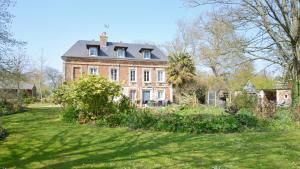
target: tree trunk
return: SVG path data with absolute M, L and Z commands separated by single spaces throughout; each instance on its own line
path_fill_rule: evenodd
M 293 55 L 294 59 L 293 58 L 292 75 L 292 106 L 294 107 L 298 107 L 299 105 L 299 98 L 300 94 L 299 83 L 299 77 L 300 73 L 299 68 L 299 50 L 297 46 L 299 46 L 296 44 L 292 46 Z

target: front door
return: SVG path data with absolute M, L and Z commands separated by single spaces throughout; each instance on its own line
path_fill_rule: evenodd
M 147 103 L 150 99 L 150 90 L 143 90 L 142 95 L 142 100 L 143 104 Z

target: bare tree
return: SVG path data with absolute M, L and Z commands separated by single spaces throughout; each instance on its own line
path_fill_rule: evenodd
M 215 14 L 216 13 L 211 13 L 206 21 L 201 20 L 197 21 L 199 26 L 199 31 L 203 32 L 202 36 L 199 40 L 198 48 L 200 61 L 206 66 L 211 69 L 213 73 L 216 77 L 225 76 L 231 73 L 237 66 L 242 66 L 246 59 L 243 53 L 243 49 L 245 45 L 244 37 L 238 35 L 236 32 L 232 23 Z
M 299 67 L 300 51 L 300 4 L 299 0 L 186 0 L 187 4 L 192 7 L 203 5 L 218 5 L 220 12 L 223 12 L 235 25 L 235 27 L 248 36 L 247 47 L 244 52 L 248 54 L 248 57 L 252 60 L 262 59 L 281 66 L 288 72 L 290 72 L 292 85 L 292 91 L 293 105 L 299 105 L 299 97 L 300 93 L 299 83 L 300 65 Z
M 17 97 L 20 104 L 21 101 L 20 91 L 21 83 L 22 83 L 26 81 L 26 72 L 28 69 L 29 60 L 27 56 L 26 57 L 25 49 L 23 46 L 19 46 L 17 49 L 17 50 L 10 54 L 10 58 L 9 67 L 7 70 L 9 72 L 10 76 L 10 81 L 17 86 Z
M 43 99 L 43 91 L 42 89 L 44 84 L 43 83 L 45 79 L 44 78 L 44 67 L 46 60 L 44 57 L 44 49 L 41 49 L 41 55 L 39 59 L 39 71 L 38 86 L 40 95 L 40 99 Z
M 178 22 L 178 32 L 176 38 L 172 41 L 167 44 L 169 52 L 178 51 L 186 52 L 192 55 L 198 66 L 199 67 L 203 67 L 207 70 L 211 71 L 216 79 L 212 80 L 215 82 L 218 81 L 214 87 L 219 88 L 228 88 L 227 82 L 231 75 L 238 67 L 242 66 L 247 62 L 247 58 L 244 56 L 243 51 L 246 41 L 242 35 L 238 35 L 235 30 L 234 25 L 225 18 L 221 16 L 216 13 L 209 13 L 205 16 L 205 20 L 200 17 L 196 18 L 190 22 L 182 21 Z
M 57 69 L 50 67 L 46 67 L 45 70 L 45 75 L 47 82 L 48 85 L 51 90 L 53 90 L 57 88 L 62 82 L 63 81 L 63 77 L 61 73 L 61 71 L 60 73 Z

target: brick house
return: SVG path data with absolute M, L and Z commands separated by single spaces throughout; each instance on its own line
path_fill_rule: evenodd
M 91 41 L 79 40 L 62 56 L 64 69 L 65 81 L 77 80 L 83 73 L 95 75 L 100 75 L 118 83 L 123 87 L 123 94 L 129 97 L 133 101 L 142 106 L 150 100 L 160 103 L 168 101 L 172 102 L 172 95 L 173 97 L 172 87 L 166 83 L 166 69 L 168 62 L 168 57 L 161 52 L 155 45 L 115 42 L 109 42 L 105 32 L 100 35 L 100 41 Z

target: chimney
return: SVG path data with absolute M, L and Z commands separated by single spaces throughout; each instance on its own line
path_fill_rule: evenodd
M 107 42 L 108 36 L 107 38 L 106 32 L 102 32 L 100 36 L 100 47 L 106 47 L 107 46 Z

